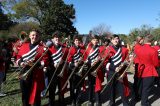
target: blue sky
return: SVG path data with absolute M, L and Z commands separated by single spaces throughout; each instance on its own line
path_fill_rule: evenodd
M 157 21 L 157 18 L 160 17 L 160 0 L 64 0 L 66 4 L 73 4 L 76 11 L 76 21 L 74 24 L 75 28 L 76 27 L 80 34 L 88 34 L 90 30 L 97 26 L 101 24 L 104 24 L 111 27 L 111 29 L 110 27 L 111 32 L 118 34 L 120 33 L 123 34 L 128 34 L 132 28 L 140 28 L 142 24 L 143 25 L 149 25 L 152 27 L 159 27 L 160 23 L 160 21 Z

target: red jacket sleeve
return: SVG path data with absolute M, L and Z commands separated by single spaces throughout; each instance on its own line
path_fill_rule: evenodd
M 155 67 L 158 67 L 159 65 L 158 57 L 158 53 L 155 49 L 154 54 L 152 57 L 152 60 Z

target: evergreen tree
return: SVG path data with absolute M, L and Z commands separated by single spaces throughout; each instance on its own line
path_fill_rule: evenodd
M 73 5 L 67 5 L 62 1 L 64 0 L 40 0 L 42 1 L 37 0 L 37 6 L 38 4 L 40 11 L 41 9 L 41 13 L 42 17 L 40 17 L 40 28 L 42 29 L 43 33 L 48 34 L 52 34 L 53 32 L 58 30 L 59 31 L 64 35 L 69 36 L 67 35 L 72 35 L 76 33 L 77 33 L 76 28 L 74 28 L 73 23 L 73 19 L 75 19 L 75 8 L 74 10 Z
M 2 9 L 2 5 L 0 1 L 0 30 L 6 30 L 14 23 L 8 19 L 7 15 L 4 14 Z
M 13 9 L 15 13 L 12 17 L 19 19 L 24 18 L 22 19 L 27 19 L 27 20 L 32 17 L 32 19 L 37 19 L 35 20 L 39 23 L 41 31 L 44 35 L 50 35 L 56 31 L 58 30 L 60 32 L 64 35 L 66 36 L 71 35 L 73 35 L 78 32 L 77 31 L 73 24 L 75 17 L 75 10 L 72 4 L 71 5 L 65 4 L 63 0 L 19 0 L 13 7 Z

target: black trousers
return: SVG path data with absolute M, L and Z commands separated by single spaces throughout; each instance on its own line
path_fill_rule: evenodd
M 50 85 L 49 90 L 49 106 L 57 106 L 55 103 L 55 94 L 57 86 L 58 86 L 58 97 L 59 95 L 58 101 L 58 105 L 63 106 L 64 102 L 63 99 L 64 101 L 64 95 L 61 94 L 61 87 L 62 89 L 61 84 L 61 78 L 56 75 L 55 75 Z M 54 71 L 51 70 L 47 72 L 48 78 L 48 82 L 49 84 L 52 77 Z
M 33 79 L 30 78 L 26 80 L 20 80 L 20 86 L 22 94 L 22 100 L 23 106 L 31 106 L 29 103 L 29 99 L 30 93 L 32 82 L 31 80 Z M 35 100 L 34 106 L 41 106 L 41 100 Z
M 30 106 L 29 103 L 29 95 L 31 87 L 30 86 L 31 84 L 30 83 L 25 81 L 26 80 L 20 80 L 20 86 L 22 94 L 22 100 L 23 106 Z
M 150 104 L 148 100 L 148 97 L 152 88 L 154 84 L 155 77 L 145 77 L 147 78 L 142 78 L 142 90 L 141 101 L 141 105 L 144 106 L 150 106 Z
M 121 97 L 123 105 L 124 106 L 129 106 L 129 102 L 127 97 L 125 97 L 124 88 L 124 87 L 123 83 L 118 80 L 117 79 L 118 76 L 115 76 L 109 85 L 110 96 L 109 100 L 110 100 L 109 104 L 111 105 L 109 106 L 115 106 L 116 92 L 118 92 L 118 93 Z M 108 72 L 108 75 L 107 80 L 109 81 L 112 77 L 114 73 L 115 72 L 112 71 Z
M 76 104 L 78 101 L 80 97 L 79 98 L 80 95 L 80 93 L 82 85 L 81 83 L 76 89 L 76 86 L 78 82 L 79 80 L 80 82 L 81 77 L 74 74 L 73 75 L 70 80 L 70 99 L 72 103 L 72 104 Z
M 155 78 L 155 84 L 158 84 L 156 85 L 160 87 L 160 67 L 157 67 L 157 71 L 159 76 Z
M 94 102 L 94 97 L 95 99 L 96 104 L 100 104 L 99 105 L 101 104 L 100 93 L 101 92 L 97 92 L 93 91 L 95 90 L 95 82 L 96 78 L 89 73 L 88 78 L 89 92 L 89 100 L 92 104 L 93 106 Z
M 135 101 L 136 100 L 140 99 L 141 95 L 141 86 L 142 88 L 141 81 L 142 79 L 136 76 L 138 72 L 138 65 L 136 62 L 135 66 L 135 70 L 134 81 L 133 85 L 134 97 Z

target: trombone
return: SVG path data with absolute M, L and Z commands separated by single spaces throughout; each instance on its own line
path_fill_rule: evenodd
M 104 92 L 104 91 L 111 82 L 115 77 L 119 71 L 120 73 L 125 67 L 125 71 L 123 73 L 124 75 L 127 69 L 128 69 L 126 65 L 126 62 L 123 62 L 122 64 L 115 69 L 116 70 L 113 75 L 112 75 L 110 79 L 107 83 L 103 88 L 101 92 L 100 93 L 100 94 Z M 119 80 L 121 78 L 119 77 L 116 79 Z
M 20 77 L 21 78 L 25 80 L 26 80 L 26 79 L 28 76 L 32 71 L 37 64 L 43 57 L 45 54 L 46 56 L 47 51 L 48 53 L 49 48 L 53 43 L 50 41 L 49 40 L 46 44 L 46 47 L 43 49 L 46 49 L 36 62 L 32 65 L 33 66 Z M 37 55 L 39 53 L 38 51 Z
M 21 77 L 22 79 L 26 80 L 26 79 L 28 76 L 32 71 L 40 60 L 42 59 L 45 54 L 46 56 L 47 51 L 48 53 L 49 47 L 46 47 L 48 48 L 44 51 L 46 52 L 43 52 L 43 53 L 37 61 L 33 64 L 31 68 L 24 73 Z
M 50 44 L 51 46 L 51 42 L 47 42 L 46 47 L 47 45 L 47 49 L 46 50 L 42 55 L 35 63 L 35 65 L 30 68 L 29 71 L 28 73 L 28 71 L 24 74 L 21 76 L 22 71 L 26 68 L 26 65 L 23 67 L 22 67 L 20 71 L 19 70 L 17 70 L 10 75 L 10 76 L 14 76 L 12 77 L 19 75 L 20 77 L 19 78 L 21 78 L 26 79 L 28 75 L 32 70 L 34 67 L 41 59 L 47 52 L 49 49 Z M 39 52 L 36 52 L 35 57 L 34 55 L 33 60 L 37 55 L 37 53 L 38 55 L 41 50 L 37 51 Z M 11 80 L 8 80 L 10 81 L 6 84 L 10 84 Z M 27 63 L 25 60 L 24 63 L 24 64 L 28 64 Z M 7 85 L 6 87 L 3 88 L 6 89 L 7 89 Z M 18 73 L 15 72 L 19 71 Z M 17 78 L 19 77 L 15 77 Z M 10 79 L 12 79 L 11 77 Z M 11 87 L 13 87 L 12 85 Z M 6 79 L 6 81 L 7 81 L 7 80 Z
M 98 60 L 97 61 L 94 65 L 94 66 L 91 66 L 88 70 L 80 80 L 77 84 L 76 87 L 77 88 L 83 80 L 88 74 L 92 69 L 92 68 L 97 65 L 98 62 L 99 64 L 100 59 Z M 101 52 L 104 53 L 106 49 L 106 48 Z M 84 64 L 86 64 L 85 62 Z M 108 54 L 109 54 L 109 53 L 108 52 Z M 88 55 L 88 57 L 89 57 L 89 56 Z M 107 57 L 107 56 L 106 55 L 106 57 Z M 87 59 L 88 59 L 88 58 L 87 57 Z M 105 59 L 104 58 L 104 60 L 105 60 Z M 98 66 L 99 66 L 99 65 L 98 64 Z
M 103 58 L 102 59 L 101 63 L 100 64 L 96 69 L 96 70 L 91 73 L 92 75 L 96 77 L 98 71 L 103 64 L 106 59 L 109 55 L 110 51 L 110 49 L 108 47 L 104 49 L 106 50 L 108 48 L 109 50 L 105 57 Z
M 62 77 L 64 72 L 67 65 L 67 60 L 69 56 L 71 50 L 70 48 L 66 58 L 65 62 L 61 71 L 59 75 L 57 76 Z
M 133 60 L 131 60 L 126 68 L 123 72 L 119 77 L 118 79 L 119 81 L 122 77 L 123 79 L 123 75 L 124 76 L 126 72 L 129 68 L 133 62 Z M 135 53 L 133 56 L 134 59 L 135 55 Z
M 23 67 L 17 67 L 22 69 L 19 70 L 17 69 L 8 76 L 7 75 L 8 79 L 7 80 L 2 83 L 7 83 L 5 85 L 7 85 L 11 83 L 13 78 L 16 77 L 14 78 L 19 78 L 18 75 L 20 75 L 22 72 L 26 67 L 25 66 Z M 2 88 L 4 89 L 8 89 L 7 86 L 6 86 L 4 87 Z M 36 57 L 36 55 L 40 52 L 37 52 L 34 57 Z M 25 60 L 24 64 L 27 64 Z M 7 81 L 8 81 L 9 82 L 7 82 Z
M 87 47 L 81 58 L 83 58 L 79 61 L 78 62 L 78 66 L 76 67 L 74 67 L 73 71 L 71 73 L 64 84 L 62 88 L 62 90 L 65 88 L 68 83 L 69 80 L 75 72 L 80 63 L 81 63 L 84 56 L 89 45 L 87 45 Z M 84 67 L 84 64 L 86 64 L 85 62 L 82 67 Z M 83 69 L 82 68 L 82 70 L 83 70 Z
M 55 70 L 50 80 L 50 82 L 49 82 L 44 94 L 45 97 L 47 93 L 51 84 L 53 79 L 57 72 L 61 62 L 62 62 L 63 59 L 62 58 L 64 55 L 67 49 L 67 47 L 66 47 L 60 61 L 58 64 L 58 65 Z
M 120 64 L 120 66 L 119 66 L 115 70 L 116 70 L 108 82 L 107 82 L 107 84 L 104 86 L 101 92 L 100 92 L 100 94 L 103 93 L 104 91 L 114 78 L 117 75 L 117 73 L 123 71 L 122 74 L 117 78 L 117 80 L 120 80 L 125 74 L 131 64 L 132 64 L 133 61 L 130 62 L 128 65 L 126 61 L 124 61 L 123 63 Z M 128 56 L 125 59 L 126 60 L 128 58 L 129 55 L 133 53 L 131 52 L 130 54 L 128 54 Z M 135 55 L 133 57 L 135 57 Z M 123 70 L 124 70 L 124 71 Z

